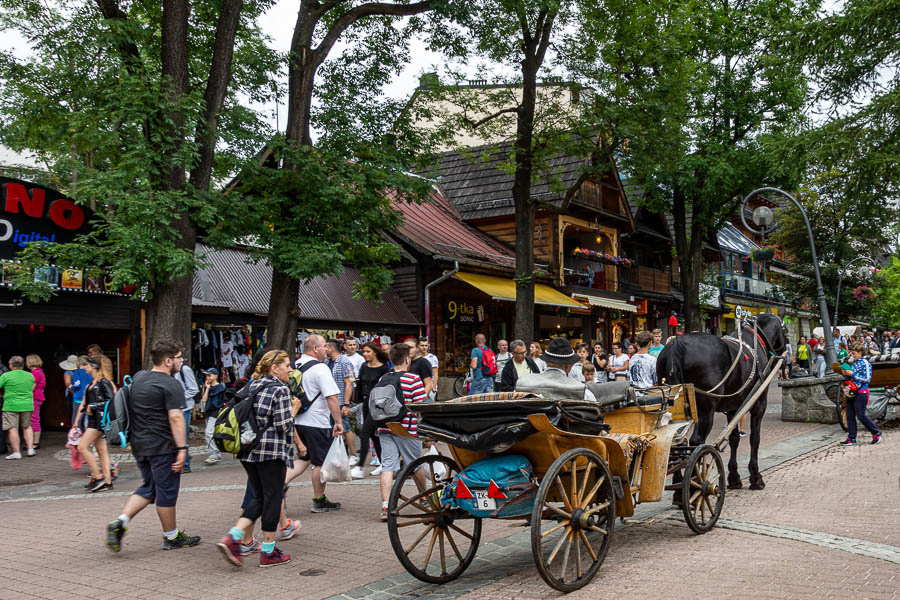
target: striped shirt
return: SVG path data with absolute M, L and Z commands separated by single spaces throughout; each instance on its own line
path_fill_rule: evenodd
M 424 385 L 420 377 L 414 373 L 407 371 L 401 375 L 400 382 L 404 396 L 404 400 L 407 405 L 422 401 L 426 398 Z M 412 412 L 408 412 L 401 423 L 409 434 L 417 436 L 418 415 Z M 378 428 L 378 434 L 386 433 L 391 434 L 390 430 L 386 428 Z

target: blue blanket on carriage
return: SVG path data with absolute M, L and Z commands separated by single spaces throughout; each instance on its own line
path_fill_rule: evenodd
M 487 457 L 462 470 L 443 491 L 440 504 L 460 508 L 476 517 L 510 517 L 531 515 L 537 487 L 532 481 L 534 468 L 526 457 L 518 455 Z

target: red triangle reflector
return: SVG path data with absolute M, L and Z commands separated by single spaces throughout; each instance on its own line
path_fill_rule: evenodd
M 490 480 L 488 492 L 488 497 L 495 499 L 507 499 L 507 496 L 504 494 L 493 480 Z
M 460 477 L 457 481 L 456 495 L 454 496 L 458 499 L 470 499 L 474 498 L 472 493 L 465 484 L 463 480 Z

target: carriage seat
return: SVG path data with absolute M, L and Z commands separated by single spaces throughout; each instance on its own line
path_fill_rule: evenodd
M 628 391 L 631 386 L 629 382 L 625 381 L 616 381 L 612 382 L 596 383 L 591 382 L 584 384 L 594 395 L 600 406 L 604 406 L 624 402 L 628 400 Z

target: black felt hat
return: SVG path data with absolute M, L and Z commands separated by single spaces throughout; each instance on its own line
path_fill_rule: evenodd
M 540 357 L 543 360 L 548 363 L 567 364 L 575 364 L 579 359 L 568 340 L 561 337 L 557 337 L 550 340 L 547 348 Z

